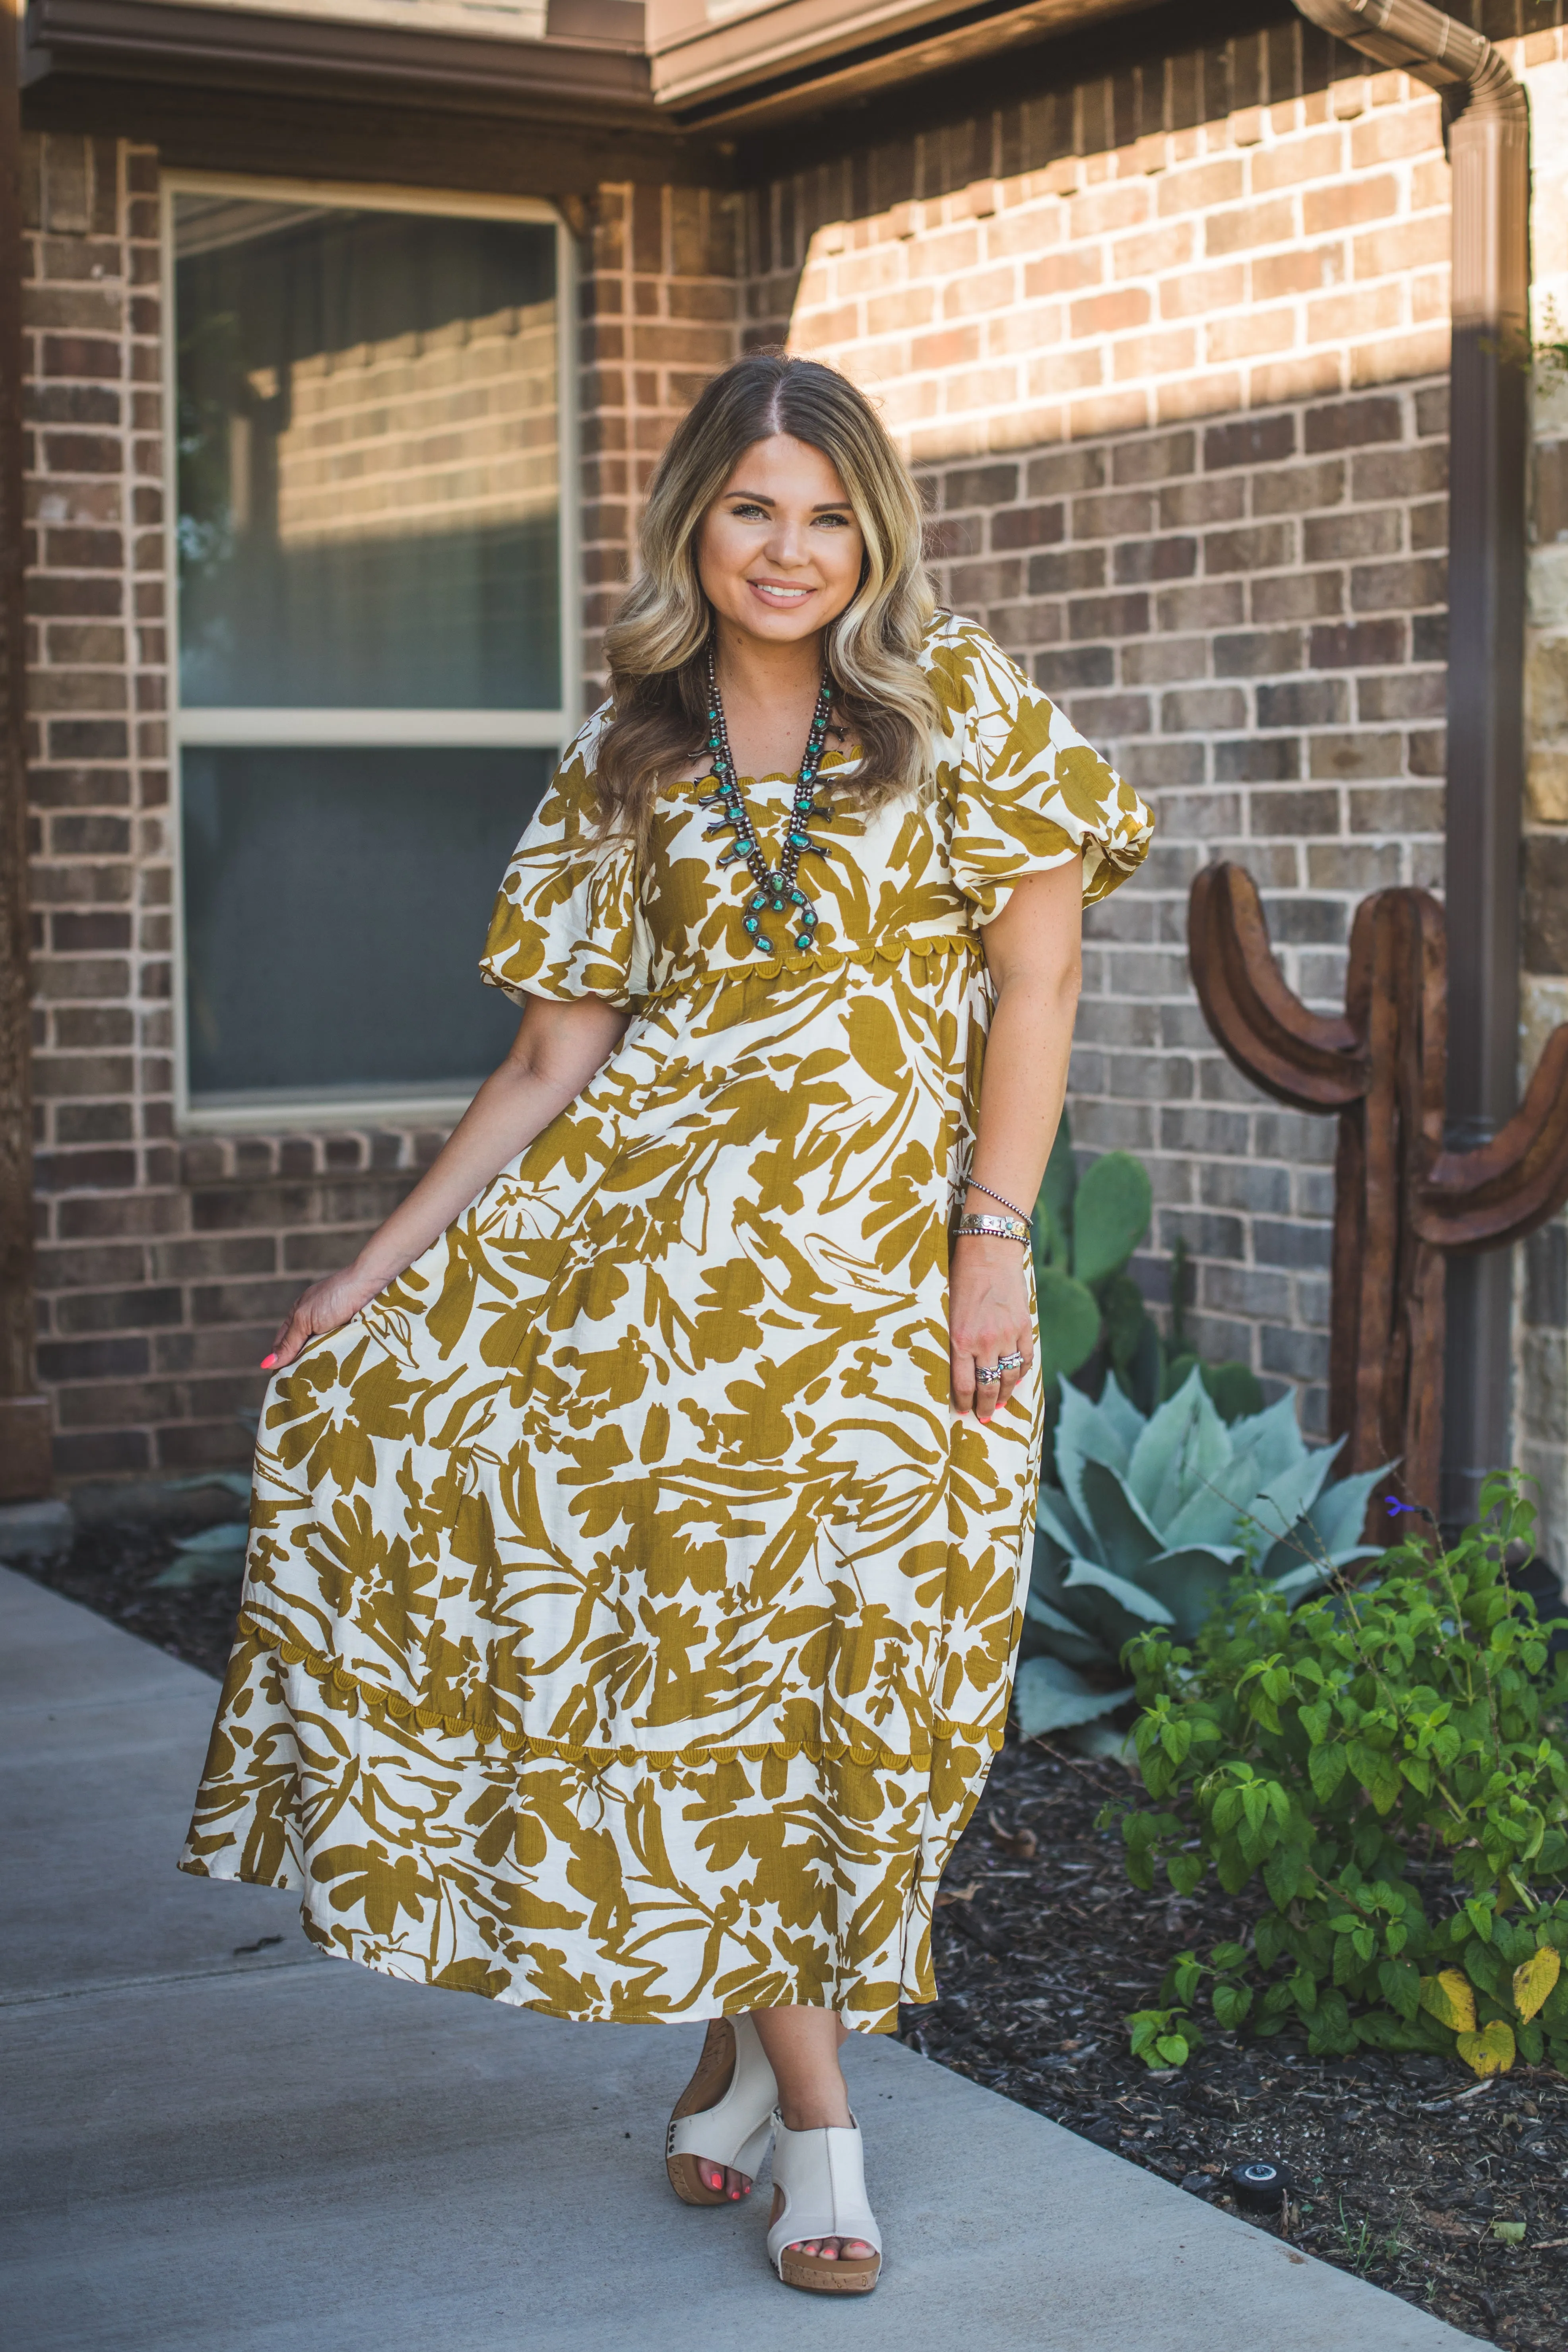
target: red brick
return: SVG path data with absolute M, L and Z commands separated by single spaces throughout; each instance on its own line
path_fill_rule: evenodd
M 39 1379 L 47 1384 L 73 1381 L 136 1378 L 149 1370 L 150 1355 L 147 1339 L 138 1335 L 42 1342 L 37 1350 Z
M 53 1463 L 58 1477 L 79 1479 L 127 1475 L 149 1467 L 153 1459 L 150 1439 L 142 1430 L 124 1429 L 81 1433 L 56 1434 L 53 1443 Z
M 993 549 L 1008 551 L 1055 543 L 1065 536 L 1065 516 L 1061 503 L 1052 505 L 1018 507 L 999 510 L 993 517 L 991 530 Z
M 1205 253 L 1214 257 L 1268 245 L 1285 244 L 1295 236 L 1293 200 L 1278 199 L 1267 204 L 1244 205 L 1234 211 L 1210 214 L 1205 220 Z
M 1208 533 L 1204 541 L 1205 571 L 1212 574 L 1226 572 L 1278 569 L 1292 562 L 1294 553 L 1293 533 L 1289 523 L 1265 523 L 1243 529 Z
M 62 333 L 47 333 L 42 339 L 41 364 L 44 377 L 118 379 L 122 367 L 120 342 L 106 337 Z
M 1084 287 L 1099 287 L 1105 272 L 1094 245 L 1074 245 L 1059 254 L 1043 254 L 1035 261 L 1025 261 L 1023 289 L 1029 301 L 1038 301 L 1050 294 L 1080 294 Z
M 1351 572 L 1350 598 L 1352 610 L 1370 612 L 1415 608 L 1444 604 L 1447 592 L 1447 559 L 1427 557 L 1400 562 L 1358 566 Z
M 1289 252 L 1258 257 L 1250 267 L 1253 299 L 1268 300 L 1302 293 L 1315 293 L 1325 288 L 1342 283 L 1347 273 L 1342 246 L 1328 244 L 1299 247 Z
M 1306 137 L 1287 137 L 1272 147 L 1262 147 L 1250 158 L 1250 184 L 1254 193 L 1267 192 L 1310 180 L 1338 178 L 1343 172 L 1344 134 L 1337 126 L 1324 129 Z
M 1239 158 L 1226 157 L 1168 173 L 1162 177 L 1158 184 L 1157 205 L 1160 215 L 1167 217 L 1188 210 L 1207 214 L 1216 206 L 1238 200 L 1244 190 L 1244 166 Z
M 109 475 L 120 473 L 123 463 L 123 446 L 117 436 L 105 434 L 46 432 L 43 436 L 44 462 L 50 474 L 88 474 Z
M 41 1154 L 36 1159 L 34 1168 L 35 1185 L 41 1192 L 64 1191 L 78 1188 L 98 1191 L 132 1187 L 138 1180 L 136 1155 L 132 1150 L 101 1149 Z
M 1238 262 L 1206 269 L 1187 269 L 1162 282 L 1159 291 L 1161 316 L 1170 319 L 1206 315 L 1237 307 L 1246 299 L 1246 265 Z
M 1403 620 L 1388 618 L 1380 620 L 1313 626 L 1311 633 L 1310 659 L 1312 668 L 1365 667 L 1399 663 L 1405 657 L 1406 632 Z
M 1086 339 L 1121 332 L 1142 325 L 1151 314 L 1150 296 L 1140 288 L 1123 288 L 1116 290 L 1081 299 L 1070 306 L 1071 331 L 1076 337 Z

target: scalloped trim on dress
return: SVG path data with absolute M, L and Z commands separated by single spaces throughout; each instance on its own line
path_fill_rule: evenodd
M 666 983 L 631 1000 L 634 1009 L 742 979 L 773 980 L 826 971 L 849 964 L 870 966 L 879 961 L 892 962 L 931 952 L 960 950 L 974 953 L 983 951 L 978 930 L 879 940 L 858 949 L 824 948 L 777 953 L 766 959 L 702 971 Z
M 376 1688 L 323 1654 L 291 1642 L 242 1611 L 237 1627 L 287 1664 L 302 1665 L 313 1679 L 355 1696 L 376 1715 L 454 1735 L 465 1731 L 480 1742 L 497 1741 L 505 1750 L 590 1764 L 640 1764 L 651 1769 L 763 1759 L 768 1756 L 805 1754 L 813 1763 L 842 1760 L 861 1768 L 878 1766 L 891 1769 L 930 1769 L 933 1753 L 896 1753 L 881 1743 L 800 1739 L 739 1743 L 697 1742 L 676 1751 L 646 1750 L 634 1746 L 598 1747 L 505 1729 L 500 1725 L 460 1710 L 450 1712 Z M 932 1727 L 932 1742 L 964 1741 L 1000 1749 L 1005 1727 L 947 1724 Z

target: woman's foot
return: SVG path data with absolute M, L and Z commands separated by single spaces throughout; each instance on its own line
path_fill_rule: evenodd
M 688 2204 L 707 2206 L 742 2200 L 752 2190 L 752 2172 L 742 2164 L 721 2161 L 714 2149 L 758 2164 L 767 2148 L 776 2084 L 749 2019 L 710 2021 L 697 2068 L 673 2110 L 667 2137 L 667 2173 L 677 2194 Z M 735 2082 L 738 2063 L 742 2079 Z
M 794 2008 L 752 2012 L 752 2019 L 779 2084 L 778 2114 L 787 2132 L 795 2133 L 854 2128 L 837 2053 L 849 2032 L 832 2011 Z M 811 2236 L 790 2242 L 788 2252 L 826 2262 L 847 2261 L 859 2265 L 875 2259 L 878 2250 L 863 2238 L 831 2236 Z M 770 2222 L 776 2223 L 785 2205 L 783 2191 L 775 2185 Z

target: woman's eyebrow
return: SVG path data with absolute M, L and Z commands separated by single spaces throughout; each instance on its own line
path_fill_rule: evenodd
M 723 495 L 773 508 L 777 503 L 770 495 L 740 488 L 726 490 Z M 846 499 L 820 502 L 809 510 L 814 513 L 831 511 L 847 513 L 850 511 L 850 500 Z

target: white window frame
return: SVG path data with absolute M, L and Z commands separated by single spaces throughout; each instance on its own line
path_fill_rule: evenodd
M 579 447 L 575 365 L 576 261 L 574 243 L 556 206 L 541 200 L 332 181 L 306 181 L 173 171 L 161 175 L 165 579 L 168 614 L 174 1108 L 176 1132 L 200 1134 L 451 1124 L 468 1106 L 468 1092 L 449 1087 L 331 1089 L 190 1098 L 186 1027 L 187 976 L 181 767 L 184 747 L 448 747 L 456 749 L 563 749 L 580 725 L 581 688 L 578 620 L 581 599 L 578 513 Z M 561 707 L 552 710 L 328 709 L 221 708 L 184 710 L 179 698 L 180 662 L 174 201 L 181 194 L 220 194 L 330 207 L 549 223 L 555 228 L 560 466 Z

